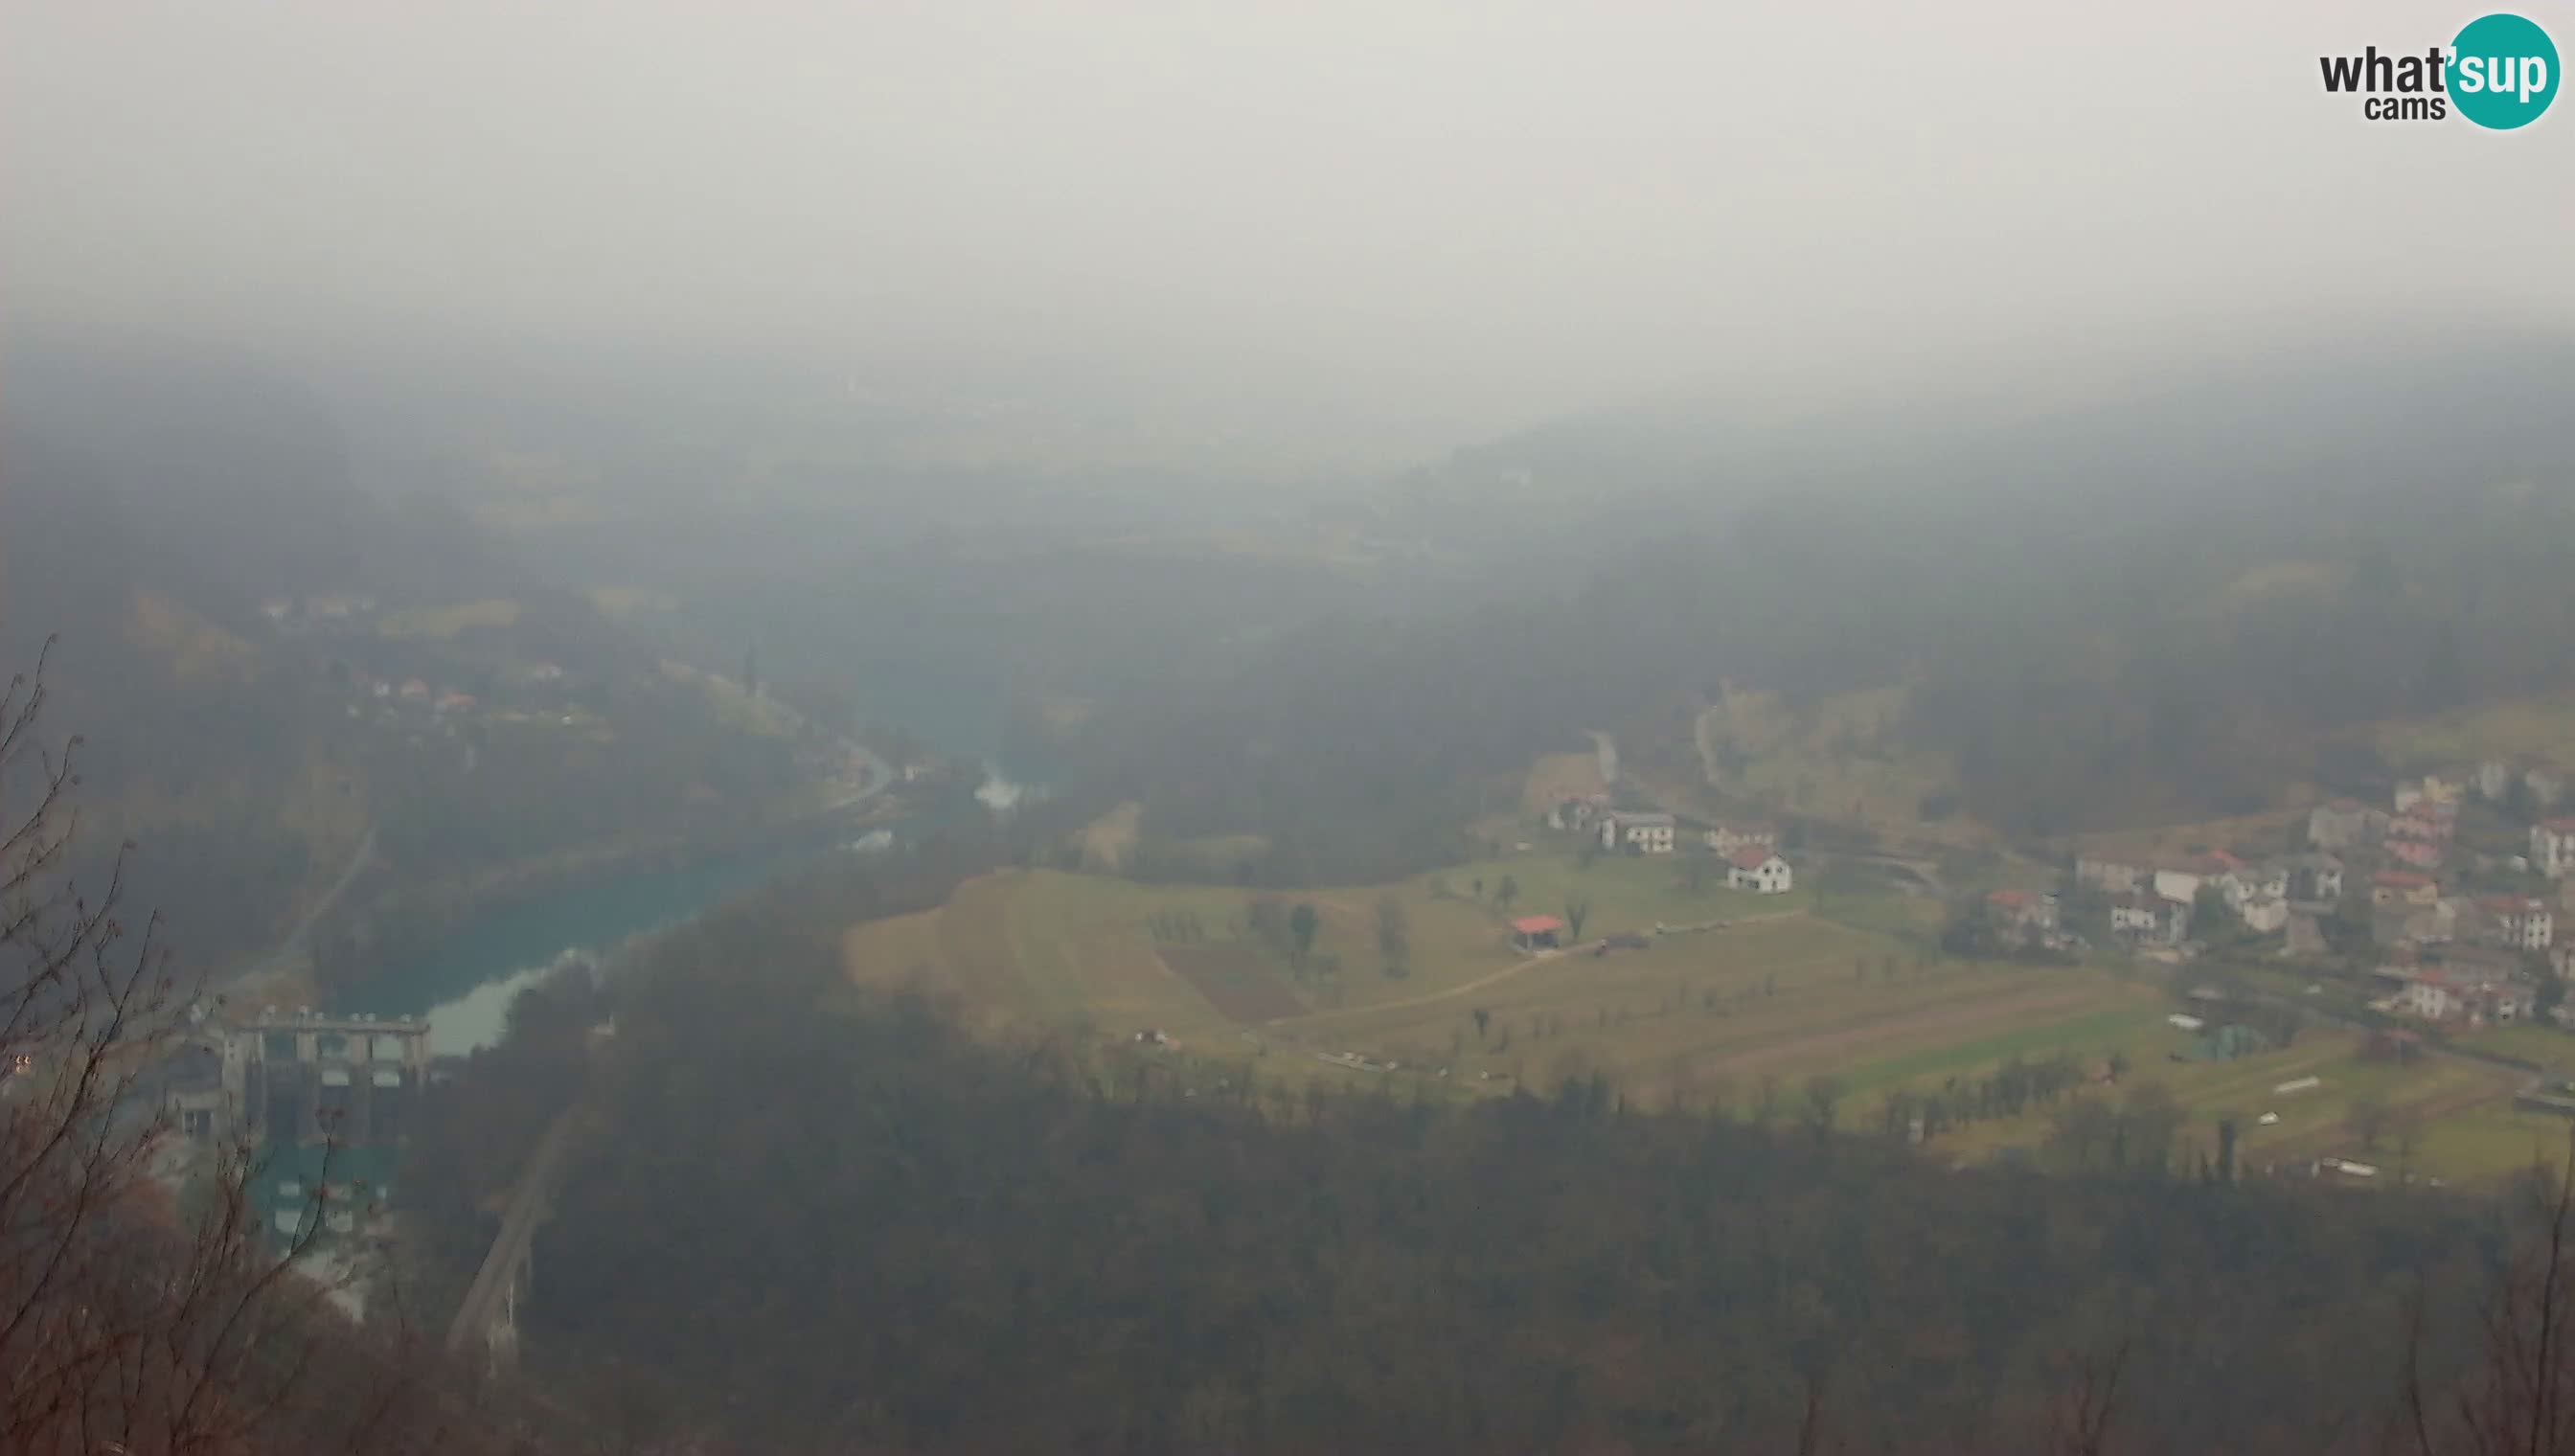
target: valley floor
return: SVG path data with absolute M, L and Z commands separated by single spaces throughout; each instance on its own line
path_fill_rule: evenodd
M 1290 1087 L 1318 1079 L 1437 1097 L 1495 1095 L 1600 1073 L 1629 1098 L 1784 1120 L 1809 1115 L 1822 1097 L 1841 1127 L 1902 1134 L 1897 1098 L 1968 1088 L 2008 1064 L 2070 1058 L 2077 1081 L 2067 1096 L 1936 1131 L 1924 1150 L 1937 1158 L 1975 1160 L 2046 1145 L 2075 1096 L 2120 1100 L 2156 1086 L 2180 1112 L 2179 1156 L 2215 1158 L 2218 1120 L 2235 1121 L 2241 1167 L 2305 1174 L 2325 1155 L 2368 1161 L 2386 1178 L 2486 1179 L 2559 1155 L 2566 1123 L 2513 1108 L 2524 1074 L 2428 1050 L 2403 1065 L 2370 1060 L 2361 1034 L 2311 1017 L 2288 1046 L 2231 1060 L 2181 1060 L 2197 1038 L 2169 1023 L 2188 983 L 2125 964 L 2050 966 L 1949 959 L 1933 948 L 1936 900 L 1839 894 L 1819 913 L 1807 891 L 1772 896 L 1690 885 L 1674 860 L 1529 852 L 1387 884 L 1273 895 L 1221 886 L 1161 885 L 1052 870 L 1010 870 L 969 881 L 943 908 L 853 927 L 843 945 L 850 976 L 861 983 L 926 985 L 992 1031 L 1074 1030 L 1148 1054 L 1239 1063 L 1267 1082 Z M 1583 947 L 1531 955 L 1512 948 L 1506 920 L 1586 904 Z M 1305 953 L 1256 927 L 1300 903 L 1312 905 L 1316 928 Z M 1407 951 L 1390 974 L 1377 927 L 1388 912 L 1400 919 Z

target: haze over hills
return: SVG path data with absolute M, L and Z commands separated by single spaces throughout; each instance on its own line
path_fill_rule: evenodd
M 2575 451 L 2566 9 L 2443 17 L 2401 0 L 2310 6 L 1313 0 L 1268 8 L 1118 0 L 819 6 L 0 0 L 0 1454 L 40 1456 L 734 1456 L 738 1453 L 1574 1456 L 1795 1451 L 1801 1456 L 2575 1456 Z

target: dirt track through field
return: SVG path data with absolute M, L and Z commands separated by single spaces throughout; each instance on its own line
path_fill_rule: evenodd
M 1550 954 L 1529 957 L 1466 982 L 1416 996 L 1274 1020 L 1270 1025 L 1286 1021 L 1316 1023 L 1410 1009 L 1466 996 L 1513 977 L 1532 968 L 1586 953 L 1601 942 L 1592 939 Z M 1809 912 L 1801 908 L 1733 918 L 1727 928 L 1784 920 L 1804 916 Z
M 1865 1054 L 1891 1043 L 1919 1039 L 1960 1040 L 1983 1025 L 2051 1011 L 2066 1010 L 2097 1004 L 2101 993 L 2096 985 L 2050 987 L 2008 996 L 1885 1013 L 1803 1036 L 1796 1036 L 1737 1051 L 1716 1051 L 1695 1056 L 1680 1078 L 1686 1086 L 1710 1074 L 1754 1072 L 1830 1057 L 1843 1062 L 1866 1060 Z M 1670 1079 L 1663 1079 L 1638 1089 L 1647 1095 L 1669 1090 Z

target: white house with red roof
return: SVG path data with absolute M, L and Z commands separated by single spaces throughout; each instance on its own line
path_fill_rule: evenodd
M 1789 863 L 1774 850 L 1762 845 L 1748 845 L 1727 856 L 1729 886 L 1739 889 L 1748 889 L 1761 894 L 1784 893 L 1793 887 L 1793 872 Z
M 2190 902 L 2202 887 L 2217 888 L 2231 905 L 2239 898 L 2243 887 L 2239 875 L 2244 861 L 2222 850 L 2212 850 L 2189 858 L 2160 865 L 2155 869 L 2152 887 L 2156 893 L 2168 899 Z
M 2526 1017 L 2535 1005 L 2535 987 L 2528 979 L 2515 975 L 2497 975 L 2480 966 L 2447 964 L 2417 969 L 2406 981 L 2399 1003 L 2407 1013 L 2429 1020 L 2467 1020 L 2473 1023 L 2514 1021 Z
M 1997 923 L 2018 929 L 2042 932 L 2056 930 L 2059 920 L 2059 904 L 2055 894 L 2019 888 L 2002 888 L 1990 892 L 1984 897 L 1988 907 Z

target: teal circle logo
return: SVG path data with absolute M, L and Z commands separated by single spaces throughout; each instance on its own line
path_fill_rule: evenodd
M 2544 30 L 2533 21 L 2518 15 L 2497 12 L 2470 22 L 2454 39 L 2447 80 L 2451 101 L 2463 117 L 2481 127 L 2503 131 L 2526 126 L 2548 110 L 2559 85 L 2558 51 Z

